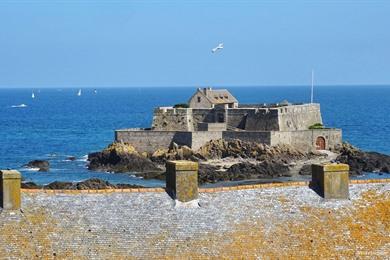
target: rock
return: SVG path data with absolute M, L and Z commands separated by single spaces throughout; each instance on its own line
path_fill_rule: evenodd
M 270 178 L 275 177 L 286 176 L 290 176 L 289 167 L 285 164 L 279 161 L 265 161 L 258 163 L 242 162 L 233 165 L 225 171 L 215 166 L 207 164 L 199 164 L 199 184 L 209 183 L 213 183 L 221 181 L 236 181 L 252 179 Z
M 92 178 L 87 180 L 75 183 L 72 185 L 72 189 L 82 190 L 91 189 L 100 189 L 115 188 L 115 185 L 110 184 L 108 181 L 106 181 L 96 178 Z
M 142 173 L 136 173 L 135 175 L 138 177 L 142 177 L 144 179 L 152 179 L 165 180 L 166 174 L 165 172 L 146 172 Z
M 144 188 L 144 186 L 131 184 L 116 184 L 115 187 L 119 189 L 123 189 L 134 188 Z
M 381 154 L 376 152 L 366 152 L 359 149 L 347 143 L 343 143 L 342 147 L 337 151 L 341 154 L 337 157 L 336 161 L 342 163 L 347 163 L 350 167 L 350 174 L 355 175 L 359 175 L 365 172 L 382 172 L 389 173 L 390 167 L 390 155 Z
M 92 189 L 96 190 L 101 189 L 105 189 L 126 188 L 140 188 L 144 187 L 139 185 L 125 184 L 119 184 L 115 185 L 103 180 L 96 178 L 92 178 L 87 180 L 79 182 L 64 182 L 56 181 L 44 186 L 45 189 L 50 189 L 59 190 L 57 189 L 66 190 L 83 190 Z
M 305 153 L 296 149 L 292 146 L 283 144 L 275 146 L 270 146 L 258 143 L 241 141 L 242 140 L 227 140 L 219 139 L 217 140 L 211 140 L 201 147 L 199 149 L 195 154 L 198 158 L 213 159 L 219 159 L 228 157 L 241 158 L 253 158 L 257 159 L 261 161 L 269 159 L 282 159 L 288 161 L 309 157 L 310 155 L 309 153 Z
M 23 167 L 32 168 L 39 168 L 39 171 L 49 171 L 50 165 L 48 161 L 44 160 L 34 160 L 29 162 Z
M 72 189 L 72 187 L 73 183 L 71 182 L 66 182 L 56 181 L 51 183 L 43 186 L 45 187 L 43 188 L 48 189 L 53 189 L 57 190 L 62 189 Z
M 26 189 L 39 189 L 43 187 L 40 185 L 35 184 L 37 183 L 31 182 L 22 182 L 21 184 L 21 188 Z
M 272 161 L 264 161 L 260 163 L 256 164 L 245 162 L 239 163 L 231 166 L 226 172 L 231 175 L 232 180 L 240 180 L 258 178 L 268 178 L 273 177 L 290 176 L 289 170 L 289 166 L 280 161 L 276 161 L 270 160 Z
M 312 164 L 306 164 L 304 165 L 303 165 L 301 169 L 299 171 L 299 175 L 310 175 L 312 174 L 311 165 Z
M 222 179 L 223 174 L 220 173 L 222 172 L 218 172 L 218 167 L 212 165 L 206 164 L 199 164 L 198 176 L 198 180 L 199 184 L 210 183 L 214 183 Z
M 74 156 L 70 156 L 66 158 L 67 160 L 71 161 L 75 161 L 77 158 Z
M 129 144 L 119 143 L 113 143 L 101 152 L 91 153 L 88 156 L 89 164 L 87 169 L 98 171 L 121 172 L 145 172 L 162 171 L 149 159 L 144 157 L 137 152 L 134 147 Z

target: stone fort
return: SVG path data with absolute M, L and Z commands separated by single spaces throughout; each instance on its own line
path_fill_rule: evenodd
M 323 124 L 319 104 L 314 103 L 306 104 L 292 104 L 286 101 L 275 104 L 239 104 L 238 100 L 227 89 L 198 88 L 187 103 L 169 107 L 159 107 L 154 110 L 153 120 L 151 128 L 134 128 L 115 130 L 115 140 L 132 144 L 138 151 L 151 153 L 158 149 L 166 149 L 173 143 L 180 145 L 186 145 L 194 150 L 198 149 L 208 141 L 218 139 L 230 140 L 235 139 L 252 142 L 263 143 L 269 145 L 288 144 L 305 151 L 315 150 L 333 150 L 342 143 L 342 134 L 341 129 L 319 127 L 313 129 L 312 125 Z

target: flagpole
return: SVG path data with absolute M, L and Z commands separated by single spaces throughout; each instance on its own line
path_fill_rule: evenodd
M 314 85 L 314 71 L 312 68 L 312 72 L 311 87 L 311 103 L 313 103 L 313 99 Z

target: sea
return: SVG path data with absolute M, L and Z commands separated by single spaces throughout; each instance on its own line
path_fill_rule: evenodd
M 87 154 L 103 149 L 113 141 L 115 129 L 134 127 L 150 127 L 154 108 L 160 106 L 167 106 L 186 102 L 196 89 L 195 87 L 136 87 L 120 88 L 109 87 L 105 88 L 81 88 L 81 96 L 77 96 L 79 89 L 65 88 L 0 88 L 0 169 L 16 169 L 21 172 L 24 181 L 31 181 L 40 184 L 47 184 L 54 181 L 79 181 L 97 177 L 113 183 L 126 183 L 142 185 L 151 187 L 164 186 L 163 181 L 153 180 L 146 180 L 136 177 L 130 173 L 118 174 L 89 171 L 87 167 Z M 364 150 L 390 154 L 390 86 L 317 86 L 314 90 L 314 102 L 321 104 L 321 110 L 324 124 L 328 127 L 342 128 L 344 140 Z M 310 102 L 310 86 L 289 86 L 251 87 L 230 87 L 226 88 L 242 103 L 276 103 L 286 100 L 295 103 Z M 49 172 L 38 172 L 22 166 L 33 159 L 49 160 L 51 167 Z M 357 178 L 381 178 L 386 175 L 368 173 Z M 73 161 L 69 160 L 70 155 L 77 158 Z M 35 99 L 31 98 L 34 91 Z

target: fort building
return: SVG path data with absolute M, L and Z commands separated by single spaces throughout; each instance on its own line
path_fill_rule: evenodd
M 238 100 L 227 90 L 223 89 L 214 90 L 210 88 L 204 89 L 197 89 L 188 102 L 188 108 L 162 107 L 155 108 L 151 128 L 143 129 L 135 128 L 115 130 L 115 140 L 130 143 L 138 150 L 142 152 L 152 152 L 161 148 L 168 148 L 173 142 L 182 145 L 186 145 L 196 150 L 209 141 L 215 139 L 238 139 L 244 141 L 262 143 L 270 145 L 288 144 L 302 150 L 333 150 L 342 143 L 342 129 L 324 128 L 320 110 L 320 105 L 316 103 L 302 104 L 292 104 L 286 101 L 276 104 L 239 104 Z
M 202 88 L 204 89 L 198 88 L 197 90 L 193 95 L 188 102 L 190 108 L 213 108 L 217 107 L 228 108 L 238 108 L 238 101 L 228 90 L 224 89 L 220 89 L 214 90 L 210 88 Z

